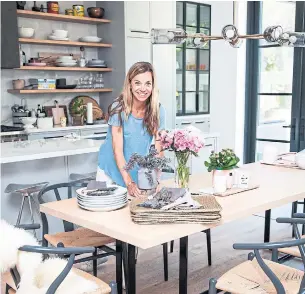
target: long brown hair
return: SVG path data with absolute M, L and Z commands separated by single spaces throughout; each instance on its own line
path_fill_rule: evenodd
M 125 78 L 123 89 L 121 93 L 108 108 L 108 118 L 115 114 L 119 114 L 120 125 L 122 125 L 121 113 L 124 113 L 125 120 L 127 120 L 132 111 L 133 100 L 133 96 L 131 88 L 131 82 L 134 77 L 140 74 L 147 72 L 151 72 L 152 76 L 152 92 L 150 97 L 146 101 L 146 108 L 143 120 L 143 124 L 147 130 L 150 135 L 154 135 L 157 133 L 159 126 L 159 106 L 158 93 L 156 85 L 156 76 L 153 67 L 150 63 L 146 62 L 137 62 L 130 68 Z

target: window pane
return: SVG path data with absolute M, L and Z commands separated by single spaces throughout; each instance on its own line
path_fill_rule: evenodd
M 197 50 L 195 49 L 186 49 L 186 70 L 196 70 L 196 58 Z
M 187 34 L 193 34 L 197 32 L 196 28 L 192 27 L 186 27 L 186 30 Z M 191 48 L 196 48 L 193 45 L 192 38 L 188 38 L 186 41 L 186 47 Z
M 278 153 L 279 154 L 286 153 L 290 151 L 290 144 L 288 143 L 281 143 L 271 142 L 261 141 L 257 141 L 256 146 L 256 161 L 262 160 L 263 156 L 263 153 L 265 146 L 273 146 L 277 149 Z
M 207 72 L 203 72 L 205 73 L 200 73 L 199 76 L 199 91 L 209 91 L 209 73 Z
M 196 93 L 194 92 L 188 92 L 186 93 L 185 94 L 185 112 L 188 113 L 196 113 Z
M 187 3 L 186 6 L 186 25 L 189 26 L 197 26 L 197 5 Z
M 176 69 L 178 70 L 182 70 L 183 66 L 183 49 L 178 47 L 176 47 Z
M 182 25 L 183 23 L 183 3 L 181 2 L 177 2 L 176 5 L 176 23 Z
M 177 91 L 182 91 L 182 72 L 178 73 L 177 71 L 176 76 L 176 85 Z
M 210 27 L 210 7 L 204 6 L 200 6 L 200 27 Z
M 262 33 L 268 26 L 281 25 L 284 31 L 295 31 L 295 8 L 296 4 L 292 1 L 262 1 L 262 12 L 261 29 Z M 261 45 L 271 44 L 262 39 L 260 42 Z
M 292 48 L 278 47 L 280 48 L 274 47 L 270 48 L 260 48 L 260 86 L 259 93 L 292 93 L 293 66 L 293 52 Z
M 209 51 L 207 50 L 201 50 L 199 51 L 200 53 L 200 57 L 199 57 L 200 59 L 199 70 L 209 70 Z
M 182 114 L 182 93 L 180 92 L 176 92 L 176 110 L 177 114 Z
M 199 112 L 208 112 L 209 104 L 208 106 L 209 102 L 209 93 L 207 92 L 199 92 Z
M 186 91 L 196 91 L 196 71 L 187 71 L 185 77 L 186 78 L 185 83 L 186 83 L 185 86 Z
M 292 96 L 278 96 L 274 95 L 270 96 L 259 95 L 259 111 L 257 131 L 256 137 L 262 139 L 285 140 L 290 140 L 290 128 L 282 128 L 286 125 L 290 125 L 291 121 L 291 106 Z

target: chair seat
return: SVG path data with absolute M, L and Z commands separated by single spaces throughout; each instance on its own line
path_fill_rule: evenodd
M 5 190 L 4 192 L 7 193 L 17 192 L 21 192 L 30 194 L 33 193 L 38 192 L 45 187 L 48 183 L 49 182 L 40 182 L 42 183 L 26 184 L 17 184 L 13 183 L 8 185 Z
M 288 248 L 282 248 L 278 249 L 278 251 L 283 253 L 291 255 L 296 257 L 300 257 L 301 259 L 301 255 L 299 250 L 298 247 L 292 247 Z M 304 239 L 305 237 L 305 235 L 301 235 L 303 236 L 300 238 Z
M 95 282 L 99 287 L 96 291 L 85 294 L 106 294 L 111 292 L 111 289 L 108 284 L 107 284 L 101 280 L 83 271 L 76 268 L 72 268 L 72 271 L 79 276 L 80 276 L 87 280 Z M 10 272 L 5 272 L 7 273 L 2 274 L 1 279 L 3 284 L 8 284 L 8 285 L 13 288 L 9 290 L 9 294 L 15 294 L 16 292 L 16 287 L 11 275 Z
M 233 268 L 227 272 L 217 280 L 216 288 L 218 289 L 236 294 L 243 294 L 247 293 L 252 294 L 259 294 L 276 293 L 274 286 L 258 264 L 255 258 L 252 262 L 249 260 Z M 291 294 L 297 294 L 304 274 L 304 272 L 290 267 L 267 260 L 264 261 L 274 273 L 279 278 L 285 289 L 286 293 Z
M 53 234 L 48 234 L 44 235 L 45 239 L 53 246 L 57 246 L 58 243 L 62 242 L 65 247 L 83 247 L 90 246 L 97 247 L 105 245 L 116 241 L 110 237 L 88 229 L 84 228 L 79 228 L 73 231 L 64 232 Z

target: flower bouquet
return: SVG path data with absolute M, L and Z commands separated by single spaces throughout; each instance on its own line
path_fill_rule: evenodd
M 170 160 L 164 157 L 157 157 L 158 153 L 154 147 L 151 147 L 148 155 L 142 156 L 136 153 L 133 153 L 125 167 L 126 172 L 132 170 L 136 165 L 139 167 L 138 174 L 138 185 L 139 189 L 146 190 L 150 190 L 156 188 L 158 184 L 157 175 L 157 171 L 165 168 L 169 168 L 168 164 L 169 164 Z
M 200 150 L 204 145 L 204 140 L 200 130 L 192 126 L 183 129 L 176 129 L 169 131 L 168 130 L 159 132 L 161 145 L 163 150 L 167 150 L 175 152 L 177 162 L 177 166 L 175 167 L 176 177 L 178 184 L 181 188 L 188 188 L 190 171 L 189 162 L 191 158 L 191 154 L 197 157 Z

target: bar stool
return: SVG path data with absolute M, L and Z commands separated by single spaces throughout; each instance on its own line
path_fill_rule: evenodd
M 21 219 L 23 211 L 25 199 L 27 199 L 28 200 L 30 213 L 32 224 L 35 224 L 34 219 L 32 205 L 32 200 L 35 206 L 39 209 L 38 205 L 33 198 L 32 198 L 34 194 L 39 192 L 40 191 L 48 185 L 48 182 L 40 182 L 42 183 L 30 184 L 18 184 L 12 183 L 7 186 L 4 192 L 7 193 L 17 193 L 21 194 L 22 198 L 21 204 L 18 215 L 16 223 L 16 226 L 20 226 Z M 34 230 L 33 230 L 35 238 L 36 236 L 36 231 Z

